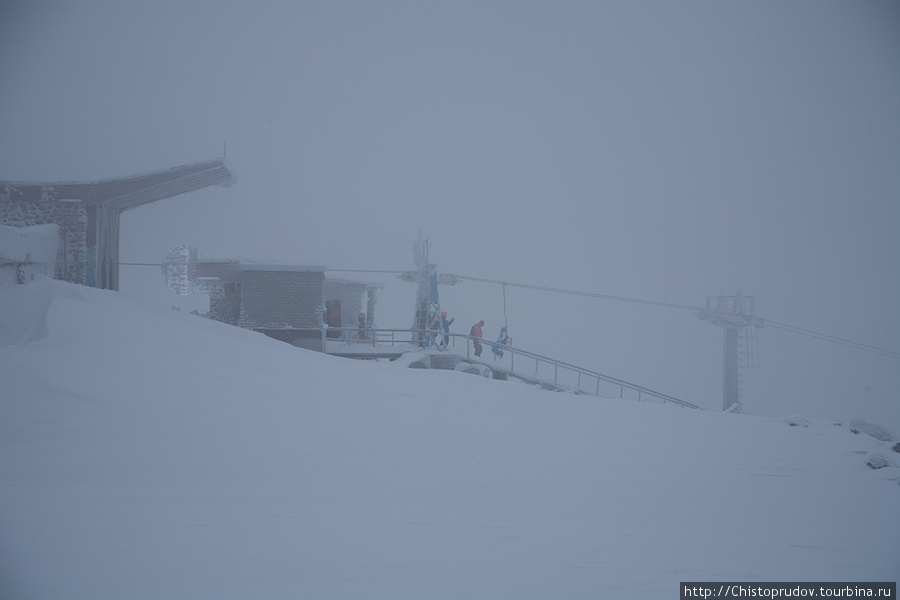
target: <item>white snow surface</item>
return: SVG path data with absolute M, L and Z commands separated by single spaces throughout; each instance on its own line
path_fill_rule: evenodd
M 775 419 L 567 394 L 450 371 L 412 370 L 399 363 L 351 361 L 314 353 L 191 314 L 163 310 L 124 295 L 40 278 L 28 285 L 0 287 L 0 598 L 218 598 L 673 598 L 681 581 L 896 581 L 900 570 L 900 461 L 889 445 L 842 424 L 794 417 Z M 880 454 L 890 466 L 873 470 L 865 461 Z

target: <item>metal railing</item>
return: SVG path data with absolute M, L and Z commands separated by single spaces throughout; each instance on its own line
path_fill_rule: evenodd
M 325 327 L 322 334 L 324 343 L 337 343 L 359 345 L 412 345 L 427 348 L 444 348 L 456 345 L 454 334 L 444 334 L 439 330 L 362 328 L 356 327 Z
M 570 389 L 593 395 L 634 399 L 638 401 L 653 400 L 676 404 L 683 407 L 697 409 L 699 406 L 660 392 L 623 380 L 565 362 L 483 338 L 477 338 L 480 343 L 490 349 L 496 348 L 509 357 L 509 367 L 504 363 L 498 364 L 473 356 L 471 351 L 476 338 L 463 334 L 444 334 L 438 330 L 361 328 L 357 327 L 327 327 L 323 328 L 297 328 L 290 331 L 315 332 L 314 338 L 321 336 L 321 351 L 334 353 L 352 349 L 361 354 L 373 353 L 378 348 L 405 346 L 407 351 L 419 348 L 442 350 L 456 346 L 456 340 L 463 340 L 466 347 L 465 357 L 467 362 L 477 362 L 495 370 L 505 371 L 519 378 L 537 383 L 545 382 L 559 389 Z M 519 369 L 515 368 L 517 356 L 519 361 Z M 533 360 L 534 370 L 530 369 Z
M 572 389 L 595 395 L 617 396 L 621 398 L 636 396 L 636 401 L 642 401 L 646 398 L 667 403 L 673 403 L 686 408 L 699 408 L 699 406 L 651 389 L 562 361 L 482 338 L 477 338 L 481 345 L 492 349 L 495 347 L 509 356 L 509 366 L 506 370 L 511 374 L 528 379 L 542 380 L 562 389 Z M 466 339 L 466 360 L 470 362 L 479 362 L 493 368 L 489 362 L 471 357 L 470 348 L 474 346 L 468 342 L 477 339 L 463 334 L 449 334 L 451 339 L 462 338 Z M 525 365 L 530 366 L 534 360 L 534 370 L 524 370 Z M 519 369 L 516 368 L 516 356 L 519 356 Z
M 301 338 L 311 340 L 320 340 L 321 350 L 327 353 L 329 345 L 339 344 L 343 347 L 352 346 L 414 346 L 427 348 L 440 346 L 444 340 L 453 341 L 443 337 L 440 331 L 426 331 L 419 329 L 398 329 L 343 327 L 329 327 L 261 327 L 253 329 L 269 334 L 280 332 L 287 334 L 305 334 Z
M 399 345 L 418 345 L 423 338 L 421 330 L 409 329 L 392 329 L 345 327 L 329 327 L 322 329 L 323 349 L 329 343 L 336 343 L 356 345 L 386 345 L 390 346 Z

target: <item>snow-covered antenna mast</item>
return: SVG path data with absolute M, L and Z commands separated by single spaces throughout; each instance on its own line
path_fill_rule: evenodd
M 740 403 L 740 367 L 758 367 L 758 349 L 755 329 L 764 327 L 764 320 L 755 316 L 755 298 L 751 296 L 743 296 L 739 292 L 733 296 L 719 296 L 716 300 L 716 307 L 712 308 L 713 298 L 708 296 L 706 308 L 693 313 L 699 318 L 724 329 L 723 410 L 728 410 L 734 405 Z M 739 353 L 739 339 L 743 344 L 743 351 Z
M 425 329 L 433 329 L 428 326 L 435 322 L 439 323 L 441 312 L 438 294 L 438 284 L 455 285 L 459 280 L 455 275 L 447 274 L 438 274 L 436 265 L 429 262 L 431 242 L 427 239 L 423 239 L 420 231 L 419 238 L 414 243 L 414 258 L 417 270 L 403 272 L 399 277 L 404 281 L 417 284 L 417 292 L 414 310 L 414 320 L 412 329 L 424 332 Z

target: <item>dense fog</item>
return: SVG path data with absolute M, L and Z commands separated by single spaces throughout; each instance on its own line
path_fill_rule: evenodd
M 231 188 L 211 187 L 133 210 L 122 217 L 121 261 L 158 263 L 173 245 L 196 245 L 204 256 L 253 258 L 363 270 L 413 269 L 412 243 L 420 233 L 432 241 L 431 259 L 445 273 L 691 307 L 705 306 L 707 297 L 740 293 L 755 297 L 758 317 L 839 338 L 829 341 L 770 326 L 759 329 L 759 368 L 743 370 L 743 404 L 748 413 L 876 421 L 900 431 L 900 321 L 896 310 L 900 284 L 900 6 L 890 2 L 554 2 L 385 2 L 120 2 L 116 1 L 3 2 L 0 14 L 0 181 L 92 181 L 133 175 L 224 156 L 239 179 Z M 689 309 L 512 287 L 489 283 L 468 280 L 441 290 L 442 305 L 456 320 L 457 334 L 483 318 L 489 338 L 506 322 L 517 346 L 643 384 L 704 406 L 722 406 L 722 330 L 697 319 Z M 390 274 L 340 274 L 384 283 L 377 311 L 378 326 L 408 327 L 413 319 L 414 288 Z M 166 305 L 202 306 L 202 298 L 179 299 L 165 289 L 158 268 L 122 266 L 121 291 Z M 842 340 L 871 346 L 873 352 L 846 345 Z

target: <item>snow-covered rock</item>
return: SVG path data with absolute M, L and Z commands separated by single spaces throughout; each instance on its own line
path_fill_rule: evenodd
M 492 372 L 490 368 L 484 365 L 468 363 L 462 362 L 455 367 L 455 370 L 465 373 L 479 375 L 486 378 L 492 378 Z
M 892 466 L 892 464 L 884 455 L 880 454 L 869 454 L 866 458 L 866 464 L 871 468 L 876 470 Z
M 880 441 L 889 442 L 896 440 L 894 432 L 887 428 L 878 424 L 870 423 L 860 419 L 855 419 L 850 422 L 851 428 L 855 429 L 872 437 Z

